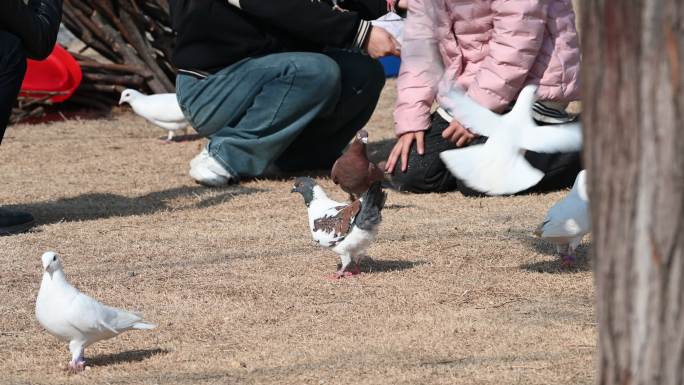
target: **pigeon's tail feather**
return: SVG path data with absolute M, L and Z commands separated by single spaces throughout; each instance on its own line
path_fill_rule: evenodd
M 354 220 L 354 225 L 363 230 L 370 230 L 379 225 L 382 220 L 381 212 L 384 206 L 386 198 L 386 193 L 382 190 L 381 183 L 382 182 L 376 181 L 371 186 L 361 197 L 362 205 L 361 210 Z
M 118 330 L 119 332 L 132 329 L 151 329 L 157 325 L 150 324 L 144 321 L 141 314 L 136 312 L 130 312 L 125 310 L 112 307 L 108 307 L 110 317 L 106 321 L 110 329 Z
M 542 237 L 544 229 L 544 227 L 548 222 L 549 221 L 544 221 L 538 225 L 534 232 L 534 235 L 538 237 Z
M 469 187 L 483 193 L 490 195 L 510 195 L 526 190 L 535 185 L 543 178 L 544 174 L 530 165 L 522 155 L 517 154 L 510 157 L 492 157 L 491 151 L 488 152 L 484 145 L 473 145 L 465 148 L 445 151 L 440 153 L 440 157 L 451 173 Z
M 157 325 L 145 322 L 137 322 L 132 325 L 133 330 L 134 329 L 143 330 L 149 330 L 153 329 L 157 327 Z

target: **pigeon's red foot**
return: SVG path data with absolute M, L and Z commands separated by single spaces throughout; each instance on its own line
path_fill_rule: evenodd
M 561 254 L 561 267 L 564 269 L 570 269 L 575 268 L 576 264 L 576 259 L 574 255 L 568 254 Z
M 337 271 L 337 272 L 330 276 L 328 276 L 328 279 L 332 280 L 336 280 L 344 278 L 350 278 L 354 276 L 354 275 L 358 275 L 360 273 L 355 273 L 351 271 Z
M 353 275 L 357 275 L 361 274 L 360 264 L 355 264 L 351 269 L 349 272 Z
M 80 359 L 75 362 L 69 362 L 67 371 L 72 374 L 76 374 L 84 370 L 86 366 L 85 364 L 85 360 L 81 359 Z

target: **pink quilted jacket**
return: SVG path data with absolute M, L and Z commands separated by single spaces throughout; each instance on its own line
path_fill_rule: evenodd
M 442 96 L 438 94 L 440 81 L 459 84 L 476 101 L 494 111 L 500 111 L 515 100 L 520 90 L 527 84 L 539 84 L 537 95 L 540 100 L 563 102 L 579 99 L 579 67 L 580 57 L 577 34 L 571 0 L 410 0 L 408 17 L 404 29 L 404 41 L 402 45 L 402 63 L 397 84 L 398 98 L 394 115 L 396 135 L 429 129 L 431 106 Z

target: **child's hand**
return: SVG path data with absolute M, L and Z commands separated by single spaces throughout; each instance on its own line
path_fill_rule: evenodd
M 369 55 L 370 56 L 375 59 L 386 56 L 394 55 L 395 56 L 400 56 L 400 45 L 397 41 L 391 34 L 381 27 L 373 26 L 370 32 L 368 39 L 364 48 Z
M 423 130 L 418 132 L 408 132 L 401 135 L 398 139 L 388 158 L 385 168 L 385 172 L 389 173 L 393 173 L 397 161 L 401 156 L 401 169 L 403 173 L 407 171 L 409 153 L 414 139 L 416 142 L 418 154 L 423 155 L 424 153 L 424 134 Z
M 458 147 L 464 146 L 468 144 L 477 136 L 467 129 L 462 126 L 456 119 L 453 119 L 449 126 L 442 132 L 442 137 L 447 140 L 453 143 Z

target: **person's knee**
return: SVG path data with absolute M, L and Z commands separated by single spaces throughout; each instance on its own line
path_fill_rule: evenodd
M 339 66 L 334 60 L 323 54 L 312 53 L 299 56 L 292 62 L 296 68 L 298 77 L 300 81 L 306 82 L 308 87 L 322 100 L 324 99 L 335 98 L 339 95 L 341 82 L 341 74 Z
M 13 34 L 0 30 L 0 64 L 4 70 L 14 72 L 23 76 L 26 69 L 26 54 L 20 38 Z

